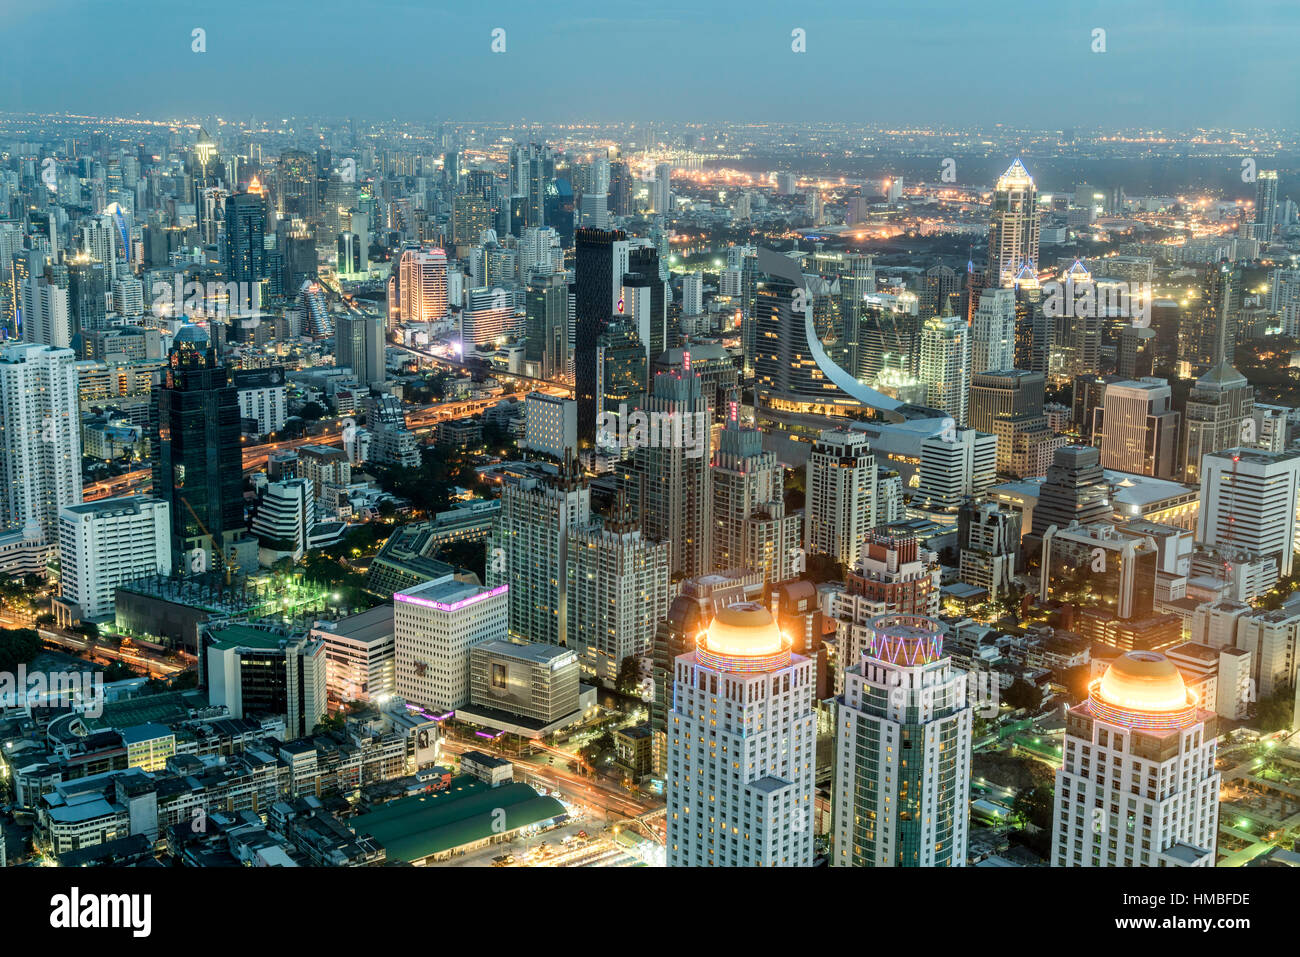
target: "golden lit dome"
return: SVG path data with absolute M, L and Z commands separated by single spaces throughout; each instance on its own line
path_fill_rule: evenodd
M 733 657 L 765 657 L 779 654 L 786 646 L 784 638 L 769 611 L 760 604 L 747 602 L 733 605 L 720 610 L 707 629 L 705 645 L 709 653 Z
M 1167 712 L 1182 711 L 1188 708 L 1189 698 L 1184 680 L 1175 665 L 1167 657 L 1153 652 L 1131 651 L 1114 660 L 1106 670 L 1097 688 L 1097 695 L 1107 703 L 1121 708 L 1144 712 Z

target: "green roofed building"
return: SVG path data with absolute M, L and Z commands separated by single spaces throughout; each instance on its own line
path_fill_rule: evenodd
M 358 836 L 370 836 L 383 846 L 388 860 L 403 862 L 418 866 L 450 858 L 455 851 L 464 852 L 511 840 L 523 828 L 548 822 L 566 812 L 558 800 L 541 796 L 527 784 L 514 783 L 493 788 L 471 777 L 462 775 L 453 779 L 449 787 L 441 791 L 396 800 L 352 819 L 349 823 Z

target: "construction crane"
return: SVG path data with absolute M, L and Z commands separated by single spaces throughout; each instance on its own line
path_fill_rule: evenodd
M 207 527 L 186 497 L 182 494 L 178 496 L 198 526 L 210 542 L 210 549 L 216 563 L 219 567 L 225 584 L 228 588 L 232 583 L 232 563 L 227 561 L 215 537 Z

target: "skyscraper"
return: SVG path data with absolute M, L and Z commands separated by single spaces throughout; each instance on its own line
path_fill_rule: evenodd
M 489 537 L 486 575 L 488 587 L 510 584 L 508 620 L 510 634 L 527 640 L 564 645 L 569 635 L 567 574 L 570 530 L 591 525 L 591 487 L 583 480 L 540 465 L 505 473 L 501 507 Z
M 183 328 L 169 356 L 163 380 L 153 393 L 157 457 L 154 465 L 153 494 L 170 504 L 172 558 L 186 574 L 220 568 L 228 561 L 230 544 L 244 533 L 243 472 L 238 391 L 232 381 L 229 368 L 221 364 L 215 349 L 209 348 L 205 335 L 196 325 Z
M 27 529 L 33 540 L 52 547 L 57 543 L 60 509 L 82 502 L 82 479 L 78 379 L 73 351 L 34 344 L 11 344 L 0 346 L 0 456 L 0 530 Z
M 1179 477 L 1188 482 L 1199 482 L 1201 474 L 1201 463 L 1204 455 L 1239 445 L 1249 445 L 1255 443 L 1254 389 L 1240 372 L 1232 365 L 1228 341 L 1229 329 L 1227 321 L 1219 321 L 1214 328 L 1216 339 L 1214 364 L 1196 383 L 1188 398 L 1186 408 L 1186 433 Z
M 712 571 L 745 568 L 762 571 L 765 582 L 779 582 L 791 577 L 795 572 L 792 553 L 799 543 L 799 516 L 786 514 L 784 499 L 784 471 L 773 452 L 763 450 L 761 433 L 756 429 L 742 428 L 733 409 L 719 435 L 719 444 L 712 461 L 713 522 L 712 543 Z
M 1040 216 L 1037 206 L 1037 193 L 1034 181 L 1017 158 L 998 180 L 994 189 L 988 247 L 987 283 L 1007 288 L 1013 286 L 1023 267 L 1029 266 L 1031 271 L 1037 268 L 1039 255 Z
M 672 572 L 689 578 L 711 571 L 712 496 L 710 467 L 712 438 L 710 409 L 699 374 L 688 370 L 684 373 L 661 373 L 655 377 L 651 392 L 645 396 L 639 409 L 653 422 L 659 422 L 658 441 L 637 443 L 633 449 L 626 480 L 629 496 L 644 533 L 651 539 L 670 542 Z
M 1268 452 L 1256 449 L 1233 447 L 1202 457 L 1201 499 L 1196 538 L 1198 543 L 1220 547 L 1230 556 L 1244 552 L 1276 558 L 1280 577 L 1290 576 L 1294 564 L 1297 500 L 1300 489 L 1300 452 Z
M 403 251 L 399 261 L 399 276 L 398 283 L 401 307 L 401 318 L 404 323 L 425 323 L 439 321 L 446 316 L 448 305 L 448 290 L 447 259 L 445 251 L 439 248 L 411 248 Z
M 844 693 L 836 700 L 833 853 L 833 866 L 884 867 L 966 866 L 973 717 L 965 673 L 955 670 L 943 652 L 943 628 L 938 622 L 920 615 L 885 615 L 869 622 L 870 644 L 844 676 Z
M 1089 446 L 1067 446 L 1057 450 L 1040 491 L 1038 502 L 1033 511 L 1032 534 L 1039 537 L 1051 525 L 1064 529 L 1073 521 L 1085 526 L 1109 519 L 1112 514 L 1110 503 L 1110 485 L 1106 482 L 1100 460 L 1100 450 Z
M 1174 663 L 1158 652 L 1133 651 L 1116 658 L 1090 687 L 1088 699 L 1067 711 L 1063 764 L 1057 773 L 1050 864 L 1057 867 L 1214 866 L 1218 825 L 1220 775 L 1215 769 L 1218 727 L 1216 715 L 1200 708 Z
M 1100 440 L 1102 468 L 1172 479 L 1176 477 L 1180 414 L 1171 408 L 1172 391 L 1165 379 L 1149 378 L 1139 382 L 1124 381 L 1107 384 L 1102 408 L 1094 410 L 1093 438 Z
M 667 861 L 669 866 L 811 867 L 813 854 L 816 723 L 814 700 L 816 677 L 813 660 L 789 652 L 789 643 L 767 610 L 757 603 L 741 602 L 719 610 L 695 649 L 679 656 L 674 661 L 673 705 L 667 719 L 668 757 L 665 788 L 667 799 Z
M 1254 238 L 1266 243 L 1271 240 L 1277 225 L 1278 174 L 1276 170 L 1260 170 L 1257 175 L 1254 215 L 1255 231 Z
M 983 291 L 970 328 L 971 342 L 971 358 L 970 367 L 972 375 L 990 371 L 1015 368 L 1016 304 L 1016 290 L 1011 288 L 997 288 Z
M 506 585 L 484 588 L 474 583 L 457 580 L 449 574 L 393 594 L 393 610 L 395 681 L 397 693 L 408 702 L 438 712 L 450 711 L 469 704 L 471 688 L 471 648 L 489 641 L 503 639 L 506 634 L 508 592 L 513 591 Z
M 805 511 L 804 548 L 810 554 L 825 554 L 848 570 L 857 563 L 866 534 L 876 523 L 876 462 L 865 434 L 851 430 L 829 430 L 823 432 L 811 451 L 805 469 L 806 506 Z
M 230 196 L 226 201 L 226 266 L 229 281 L 252 285 L 269 278 L 270 272 L 266 259 L 265 239 L 267 224 L 266 196 L 255 178 L 249 185 L 247 191 Z
M 554 379 L 564 375 L 570 344 L 568 340 L 568 286 L 563 273 L 534 275 L 528 282 L 526 297 L 526 322 L 525 361 L 531 365 L 529 374 L 539 378 Z
M 575 288 L 576 336 L 573 345 L 575 358 L 576 398 L 578 405 L 579 443 L 588 449 L 595 441 L 598 394 L 596 351 L 598 338 L 616 312 L 627 253 L 626 234 L 621 231 L 583 228 L 575 232 Z
M 948 316 L 928 319 L 922 328 L 920 339 L 920 355 L 917 376 L 927 387 L 927 405 L 946 413 L 954 419 L 957 425 L 965 425 L 967 421 L 971 371 L 971 330 L 960 317 Z

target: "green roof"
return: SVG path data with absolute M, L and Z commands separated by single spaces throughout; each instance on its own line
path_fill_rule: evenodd
M 279 648 L 281 642 L 285 640 L 283 636 L 258 628 L 242 624 L 233 624 L 217 629 L 213 629 L 208 633 L 213 640 L 212 647 L 224 650 L 236 647 L 244 647 L 274 650 Z
M 565 812 L 562 804 L 554 798 L 539 796 L 531 786 L 517 783 L 492 788 L 477 779 L 464 775 L 455 777 L 445 790 L 389 802 L 348 822 L 358 835 L 370 835 L 384 847 L 390 860 L 412 862 L 490 837 L 494 832 L 509 831 L 548 820 Z M 497 808 L 505 812 L 504 827 L 494 827 Z

